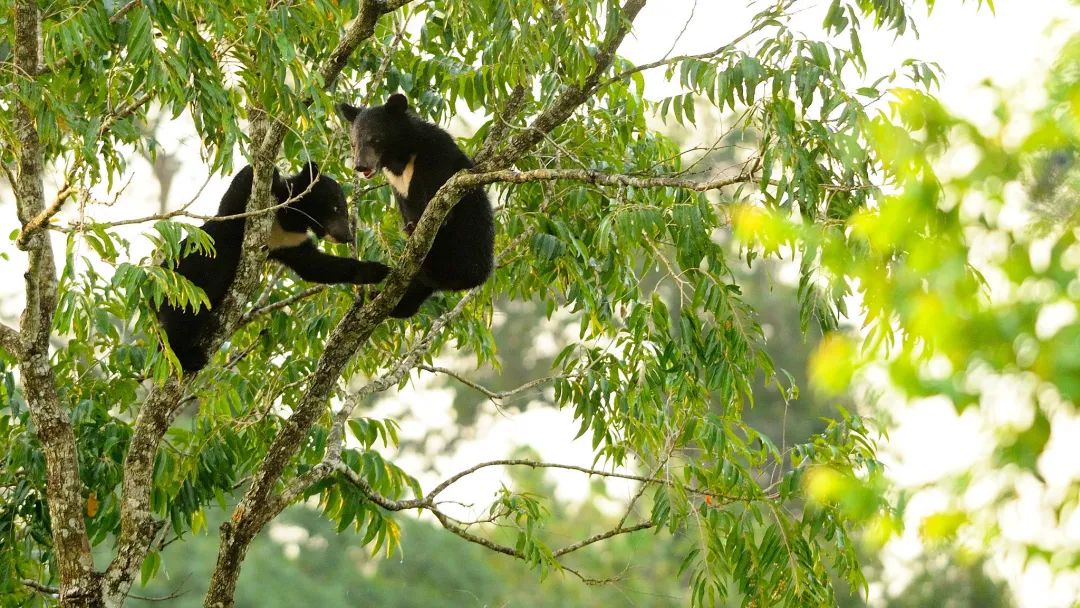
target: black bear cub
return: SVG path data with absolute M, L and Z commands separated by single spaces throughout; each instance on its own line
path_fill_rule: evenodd
M 393 189 L 406 232 L 410 234 L 437 190 L 456 172 L 474 165 L 446 131 L 420 118 L 411 111 L 405 95 L 393 94 L 384 105 L 367 108 L 338 103 L 338 111 L 350 125 L 351 160 L 356 170 L 368 177 L 380 169 Z M 395 317 L 406 318 L 416 313 L 423 302 L 436 290 L 463 290 L 483 285 L 493 268 L 494 223 L 491 205 L 483 190 L 478 187 L 466 192 L 447 217 L 438 232 L 420 270 L 391 314 Z
M 286 265 L 307 281 L 330 284 L 337 283 L 363 284 L 376 283 L 384 279 L 390 270 L 385 264 L 329 255 L 321 252 L 309 235 L 309 230 L 319 238 L 326 237 L 335 242 L 353 241 L 344 194 L 339 183 L 320 173 L 315 162 L 308 162 L 298 174 L 284 178 L 275 170 L 271 192 L 280 205 L 296 198 L 277 210 L 269 241 L 268 257 Z M 213 238 L 216 257 L 193 253 L 179 260 L 175 271 L 203 289 L 212 308 L 221 303 L 235 278 L 245 231 L 245 218 L 208 221 L 200 227 Z M 197 312 L 164 304 L 156 311 L 172 348 L 186 373 L 206 366 L 207 359 L 202 343 L 212 314 L 204 307 Z M 217 217 L 243 214 L 252 188 L 253 169 L 248 165 L 234 177 L 219 206 Z

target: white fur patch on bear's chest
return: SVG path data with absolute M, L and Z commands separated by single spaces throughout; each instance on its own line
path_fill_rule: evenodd
M 270 250 L 290 248 L 298 246 L 309 240 L 308 232 L 299 233 L 286 231 L 275 221 L 272 227 L 270 236 L 268 242 L 268 246 Z
M 388 182 L 398 195 L 408 198 L 409 187 L 413 176 L 416 156 L 414 154 L 410 159 L 401 175 L 397 175 L 385 167 L 381 170 Z

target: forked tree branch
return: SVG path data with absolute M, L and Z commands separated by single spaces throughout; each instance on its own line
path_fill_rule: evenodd
M 132 447 L 125 462 L 125 483 L 121 501 L 122 530 L 116 558 L 110 565 L 105 576 L 107 602 L 121 604 L 155 536 L 148 509 L 152 477 L 147 476 L 146 462 L 153 463 L 161 439 L 180 408 L 183 387 L 192 378 L 189 374 L 182 382 L 172 379 L 154 391 L 144 404 L 135 425 Z M 287 129 L 284 123 L 272 120 L 262 108 L 252 107 L 250 111 L 251 158 L 254 171 L 253 183 L 245 215 L 245 235 L 234 281 L 225 298 L 212 315 L 209 336 L 200 347 L 212 352 L 239 325 L 242 311 L 256 283 L 267 254 L 266 245 L 273 216 L 265 210 L 270 207 L 273 164 Z M 360 5 L 358 16 L 320 72 L 325 87 L 332 86 L 348 58 L 358 45 L 374 32 L 375 23 L 382 14 L 404 4 L 406 0 L 363 0 Z M 231 536 L 225 525 L 222 530 L 222 547 L 206 599 L 207 606 L 231 606 L 240 564 L 249 538 L 240 545 L 229 545 Z M 135 455 L 135 438 L 143 438 L 138 448 L 145 453 Z M 259 528 L 264 522 L 255 522 Z
M 396 268 L 389 275 L 380 294 L 367 304 L 354 303 L 331 334 L 308 387 L 270 446 L 245 495 L 237 506 L 230 521 L 222 525 L 222 543 L 205 604 L 209 608 L 231 606 L 240 563 L 250 542 L 267 520 L 268 511 L 281 507 L 272 492 L 313 425 L 325 409 L 330 392 L 346 364 L 403 295 L 408 284 L 417 272 L 447 214 L 466 191 L 478 184 L 468 184 L 468 174 L 458 174 L 443 185 L 429 203 L 410 238 Z M 588 97 L 586 91 L 595 85 L 610 66 L 618 46 L 629 31 L 633 19 L 644 5 L 646 0 L 627 0 L 620 14 L 609 14 L 608 33 L 600 46 L 594 71 L 586 80 L 586 88 L 569 88 L 523 133 L 512 139 L 488 160 L 487 169 L 505 167 L 535 146 L 546 134 L 566 120 Z M 356 22 L 373 30 L 376 16 L 367 21 L 361 18 L 367 10 L 377 10 L 370 1 L 363 4 Z M 268 126 L 265 146 L 273 140 L 275 129 L 284 132 L 280 122 Z M 292 484 L 286 494 L 295 494 L 296 486 Z
M 518 559 L 526 559 L 525 555 L 515 548 L 509 547 L 468 531 L 465 526 L 453 519 L 440 509 L 436 497 L 450 486 L 461 479 L 481 469 L 496 466 L 527 466 L 533 468 L 550 468 L 574 471 L 600 477 L 633 480 L 642 484 L 630 506 L 650 486 L 662 485 L 676 487 L 688 493 L 713 498 L 712 506 L 776 498 L 771 496 L 734 497 L 656 477 L 625 474 L 577 466 L 520 459 L 510 459 L 480 463 L 448 478 L 422 498 L 397 500 L 386 497 L 375 491 L 365 479 L 339 460 L 331 468 L 362 493 L 370 501 L 385 510 L 393 512 L 414 509 L 431 512 L 445 529 L 467 541 Z M 599 542 L 621 535 L 654 528 L 657 523 L 651 519 L 629 526 L 625 525 L 625 516 L 612 528 L 552 551 L 553 557 L 557 559 Z M 558 563 L 559 568 L 567 570 L 588 583 L 608 582 L 589 578 Z
M 343 368 L 362 343 L 367 340 L 377 323 L 387 316 L 392 306 L 391 297 L 400 298 L 406 286 L 405 277 L 398 275 L 396 285 L 391 278 L 380 298 L 365 307 L 358 299 L 332 333 L 311 380 L 301 400 L 269 448 L 244 497 L 234 512 L 233 520 L 221 525 L 221 545 L 204 604 L 209 608 L 228 608 L 233 606 L 236 582 L 247 546 L 264 524 L 283 507 L 272 496 L 273 487 L 320 413 Z M 356 17 L 320 72 L 324 88 L 332 87 L 353 51 L 373 34 L 379 17 L 406 4 L 410 0 L 362 0 Z M 269 164 L 277 154 L 287 130 L 286 123 L 266 119 L 266 123 L 253 126 L 256 178 L 252 197 L 268 195 L 270 184 L 264 184 L 265 194 L 258 191 L 260 162 Z M 269 218 L 248 218 L 244 247 L 249 252 L 254 244 L 262 256 L 252 260 L 241 259 L 241 267 L 251 264 L 251 275 L 243 282 L 238 268 L 237 284 L 231 292 L 250 293 L 256 274 L 254 264 L 260 265 L 265 255 L 264 243 L 269 229 Z M 225 331 L 234 329 L 242 306 L 239 298 L 230 305 L 231 322 L 223 323 Z M 263 223 L 257 235 L 253 234 L 253 222 Z

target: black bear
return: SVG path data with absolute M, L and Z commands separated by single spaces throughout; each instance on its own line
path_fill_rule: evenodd
M 291 267 L 303 280 L 321 283 L 369 284 L 384 280 L 390 268 L 380 263 L 323 254 L 308 234 L 309 230 L 320 238 L 325 236 L 335 242 L 350 242 L 353 238 L 344 194 L 339 183 L 320 173 L 315 162 L 308 162 L 298 174 L 284 178 L 275 170 L 271 191 L 279 204 L 289 203 L 275 211 L 275 218 L 268 244 L 268 257 Z M 213 238 L 216 255 L 212 257 L 196 252 L 181 258 L 174 270 L 203 289 L 212 308 L 221 303 L 235 278 L 245 231 L 245 218 L 208 221 L 200 227 Z M 203 308 L 198 312 L 163 304 L 157 312 L 172 349 L 186 373 L 206 366 L 207 360 L 202 344 L 211 312 Z M 217 217 L 243 214 L 252 188 L 253 169 L 248 165 L 235 176 L 220 203 Z
M 474 165 L 445 130 L 420 118 L 411 110 L 404 94 L 393 94 L 384 105 L 366 108 L 340 103 L 337 107 L 340 114 L 350 124 L 351 160 L 356 170 L 368 178 L 377 170 L 381 170 L 393 189 L 406 232 L 410 234 L 435 193 L 456 172 Z M 477 187 L 466 192 L 444 221 L 418 273 L 390 315 L 404 319 L 416 313 L 422 303 L 437 290 L 463 290 L 483 285 L 493 268 L 494 222 L 491 204 L 482 188 Z

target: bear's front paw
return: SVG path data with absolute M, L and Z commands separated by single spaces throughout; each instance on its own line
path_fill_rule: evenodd
M 389 275 L 391 268 L 384 264 L 377 262 L 361 262 L 356 271 L 355 282 L 359 284 L 372 284 L 382 282 Z
M 411 221 L 405 224 L 404 229 L 405 233 L 410 236 L 412 235 L 416 227 L 416 223 Z

